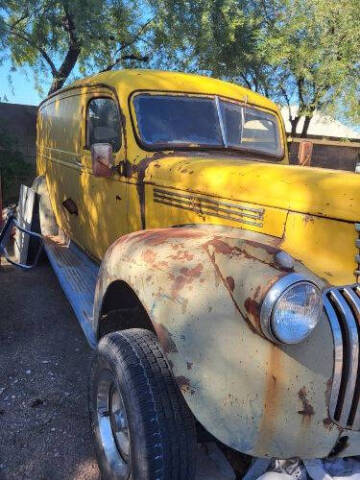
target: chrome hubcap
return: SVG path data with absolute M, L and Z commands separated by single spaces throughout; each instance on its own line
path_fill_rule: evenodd
M 101 443 L 101 447 L 112 470 L 121 478 L 127 478 L 130 471 L 130 437 L 127 416 L 123 399 L 115 383 L 112 375 L 110 371 L 104 371 L 98 384 L 97 397 L 97 414 L 99 433 Z
M 125 409 L 122 398 L 116 387 L 113 385 L 110 402 L 111 400 L 110 419 L 113 435 L 115 439 L 117 447 L 123 459 L 127 462 L 129 456 L 130 446 L 128 423 Z

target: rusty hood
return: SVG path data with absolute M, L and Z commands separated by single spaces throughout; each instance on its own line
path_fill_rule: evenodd
M 347 221 L 354 222 L 359 220 L 360 194 L 360 175 L 351 172 L 339 171 L 327 169 L 268 163 L 234 157 L 227 157 L 206 155 L 201 153 L 193 154 L 186 153 L 182 155 L 171 154 L 159 157 L 150 162 L 145 174 L 145 181 L 161 186 L 200 193 L 211 196 L 275 207 L 291 211 Z

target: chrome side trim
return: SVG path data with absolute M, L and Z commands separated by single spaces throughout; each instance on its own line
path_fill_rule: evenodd
M 243 205 L 238 205 L 231 203 L 219 201 L 201 196 L 197 194 L 186 194 L 154 188 L 154 202 L 196 212 L 201 215 L 215 216 L 240 223 L 254 226 L 262 228 L 264 219 L 265 209 L 261 208 L 248 207 Z
M 343 292 L 345 297 L 348 301 L 352 308 L 352 310 L 355 314 L 357 324 L 360 325 L 360 299 L 359 294 L 356 294 L 353 289 L 346 287 Z M 360 427 L 360 402 L 358 402 L 355 412 L 353 423 L 353 425 L 358 426 Z M 355 290 L 359 290 L 358 286 Z M 358 382 L 358 377 L 357 380 Z
M 334 340 L 334 366 L 332 386 L 329 407 L 329 414 L 331 419 L 342 427 L 360 431 L 360 315 L 360 286 L 356 284 L 347 286 L 330 288 L 323 293 L 325 311 L 329 320 Z
M 329 413 L 331 418 L 334 419 L 339 396 L 342 375 L 343 361 L 343 344 L 342 335 L 336 312 L 329 300 L 325 292 L 323 296 L 323 300 L 324 308 L 330 323 L 334 342 L 334 362 L 332 386 L 329 407 Z
M 349 353 L 347 356 L 347 361 L 348 369 L 347 375 L 343 377 L 345 387 L 344 398 L 339 418 L 339 422 L 343 425 L 347 424 L 349 419 L 351 409 L 354 396 L 357 375 L 358 365 L 359 341 L 356 323 L 351 310 L 338 290 L 333 290 L 329 293 L 337 306 L 343 321 L 344 333 L 349 349 Z

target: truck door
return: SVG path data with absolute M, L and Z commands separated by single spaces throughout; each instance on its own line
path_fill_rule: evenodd
M 102 258 L 107 248 L 120 236 L 128 232 L 128 185 L 125 177 L 117 174 L 109 178 L 96 177 L 93 175 L 90 148 L 93 143 L 110 143 L 113 147 L 115 166 L 126 159 L 124 135 L 119 108 L 117 100 L 110 90 L 104 89 L 87 93 L 83 119 L 83 143 L 81 151 L 81 174 L 79 178 L 79 190 L 80 194 L 78 219 L 79 223 L 79 236 L 76 240 L 90 255 L 98 259 Z

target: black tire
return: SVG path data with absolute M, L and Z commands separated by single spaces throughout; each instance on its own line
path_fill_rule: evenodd
M 100 340 L 91 370 L 89 394 L 89 406 L 91 423 L 95 438 L 96 452 L 103 480 L 193 480 L 195 476 L 196 448 L 196 439 L 194 419 L 180 392 L 162 352 L 156 337 L 152 332 L 140 329 L 133 329 L 107 334 Z M 103 442 L 107 437 L 109 429 L 114 433 L 113 426 L 121 409 L 113 412 L 113 393 L 117 389 L 126 414 L 121 416 L 121 428 L 115 427 L 116 433 L 123 429 L 120 440 L 113 434 L 113 442 L 116 447 L 115 458 L 113 445 L 109 450 L 109 441 Z M 101 415 L 105 388 L 109 388 L 108 410 Z M 126 454 L 121 442 L 128 431 L 130 447 Z M 112 387 L 106 386 L 113 381 Z M 119 404 L 118 398 L 115 403 Z

